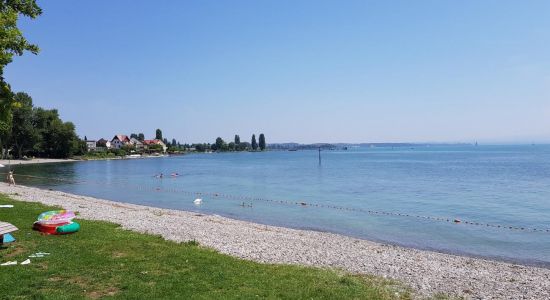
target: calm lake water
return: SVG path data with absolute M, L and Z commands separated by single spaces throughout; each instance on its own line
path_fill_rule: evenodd
M 226 195 L 331 205 L 396 213 L 466 220 L 476 222 L 550 230 L 550 146 L 442 146 L 403 148 L 353 148 L 347 151 L 324 151 L 319 165 L 316 151 L 244 153 L 197 154 L 174 157 L 19 166 L 14 167 L 16 174 L 25 174 L 78 181 L 71 183 L 48 179 L 28 179 L 16 177 L 19 183 L 42 187 L 118 201 L 168 208 L 210 213 L 268 224 L 333 232 L 363 238 L 424 249 L 486 257 L 550 266 L 550 233 L 503 229 L 435 221 L 411 217 L 380 215 L 343 210 L 226 197 Z M 199 208 L 192 203 L 196 196 L 187 192 L 219 193 L 221 196 L 201 196 L 203 203 Z M 178 172 L 181 177 L 171 178 L 168 174 Z M 163 179 L 153 178 L 160 173 L 166 174 Z M 240 206 L 244 202 L 253 206 Z

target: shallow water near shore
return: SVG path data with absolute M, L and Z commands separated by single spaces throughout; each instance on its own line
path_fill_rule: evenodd
M 210 213 L 268 224 L 333 232 L 363 238 L 425 249 L 501 259 L 550 266 L 550 232 L 544 231 L 550 228 L 550 146 L 449 146 L 377 148 L 357 148 L 322 152 L 322 165 L 318 165 L 317 151 L 245 153 L 196 154 L 161 158 L 14 166 L 18 183 L 117 201 L 160 207 Z M 534 228 L 542 231 L 497 228 L 414 217 L 422 216 L 522 228 Z M 192 201 L 198 197 L 203 199 L 202 206 L 195 206 Z M 153 176 L 161 173 L 165 174 L 162 180 Z M 393 214 L 367 213 L 368 210 Z M 325 206 L 339 206 L 347 209 L 329 208 Z M 395 215 L 399 213 L 413 215 L 413 217 Z M 42 178 L 25 178 L 25 174 Z M 194 192 L 209 193 L 197 196 Z M 176 172 L 182 176 L 171 177 Z M 325 205 L 319 207 L 310 204 Z

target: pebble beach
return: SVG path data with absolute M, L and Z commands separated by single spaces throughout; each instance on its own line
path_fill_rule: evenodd
M 231 219 L 215 215 L 207 215 L 184 211 L 157 208 L 117 202 L 54 191 L 22 186 L 10 186 L 1 182 L 0 192 L 20 201 L 33 202 L 59 206 L 79 212 L 81 219 L 108 221 L 119 224 L 126 229 L 149 234 L 161 235 L 165 239 L 180 242 L 195 240 L 203 246 L 215 249 L 222 253 L 250 260 L 267 263 L 281 263 L 334 268 L 354 273 L 374 275 L 399 281 L 411 288 L 415 297 L 422 298 L 442 293 L 451 296 L 462 297 L 466 299 L 550 299 L 550 269 L 413 249 L 358 239 L 336 234 L 271 226 Z
M 79 160 L 69 159 L 60 159 L 40 158 L 36 158 L 38 159 L 20 160 L 8 160 L 6 159 L 0 160 L 0 165 L 8 166 L 13 165 L 21 165 L 36 164 L 53 163 L 74 162 Z M 6 171 L 6 169 L 2 169 L 1 171 Z

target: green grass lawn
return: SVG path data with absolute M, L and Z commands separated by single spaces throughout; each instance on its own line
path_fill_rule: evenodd
M 266 298 L 319 299 L 407 299 L 411 296 L 399 285 L 379 278 L 358 276 L 331 270 L 285 265 L 262 264 L 231 257 L 193 243 L 180 244 L 164 240 L 157 236 L 147 235 L 121 229 L 118 225 L 104 222 L 77 220 L 81 225 L 81 231 L 72 235 L 56 236 L 46 236 L 32 230 L 32 223 L 41 212 L 55 208 L 39 204 L 14 201 L 4 195 L 0 195 L 0 204 L 14 204 L 15 208 L 0 208 L 0 220 L 14 224 L 20 229 L 12 235 L 18 240 L 5 247 L 0 247 L 0 262 L 15 260 L 21 262 L 35 252 L 48 252 L 52 254 L 43 258 L 31 258 L 31 265 L 0 266 L 0 299 L 69 299 L 92 298 L 137 299 L 224 299 L 228 298 L 251 299 Z

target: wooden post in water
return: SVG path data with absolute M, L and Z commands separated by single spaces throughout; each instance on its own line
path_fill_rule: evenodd
M 319 147 L 318 150 L 319 154 L 318 157 L 319 161 L 319 165 L 321 165 L 321 147 Z

